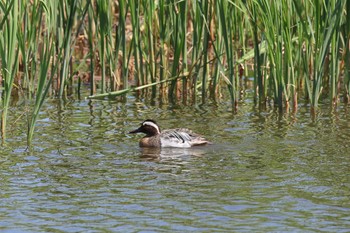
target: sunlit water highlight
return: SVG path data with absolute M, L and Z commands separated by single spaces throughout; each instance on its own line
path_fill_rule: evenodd
M 348 232 L 350 228 L 350 152 L 349 148 L 350 134 L 350 121 L 346 108 L 340 107 L 334 114 L 325 110 L 312 121 L 308 109 L 301 108 L 296 114 L 282 114 L 269 110 L 259 112 L 249 103 L 243 103 L 237 114 L 232 114 L 225 104 L 219 106 L 211 105 L 196 107 L 148 106 L 130 97 L 125 102 L 89 101 L 85 100 L 60 103 L 53 100 L 47 101 L 40 114 L 32 149 L 26 149 L 26 122 L 21 116 L 22 106 L 14 106 L 12 110 L 13 121 L 21 119 L 10 126 L 7 145 L 1 149 L 0 156 L 1 183 L 0 228 L 1 232 L 97 232 L 110 231 L 133 232 L 188 232 L 192 231 L 203 232 L 237 231 L 242 232 L 312 232 L 316 231 L 333 232 Z M 188 127 L 214 141 L 213 145 L 191 149 L 139 149 L 138 144 L 139 135 L 128 135 L 128 131 L 137 127 L 145 118 L 152 118 L 158 121 L 162 128 Z

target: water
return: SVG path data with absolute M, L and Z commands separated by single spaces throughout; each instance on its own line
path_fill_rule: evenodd
M 297 114 L 280 114 L 273 110 L 257 111 L 250 102 L 241 103 L 238 114 L 232 114 L 226 104 L 195 107 L 189 106 L 150 106 L 129 97 L 125 102 L 89 101 L 85 100 L 62 103 L 51 99 L 46 102 L 37 125 L 33 146 L 29 151 L 26 147 L 26 125 L 23 104 L 12 107 L 7 146 L 1 148 L 0 157 L 1 183 L 0 232 L 191 232 L 225 232 L 229 231 L 250 232 L 348 232 L 350 228 L 350 151 L 349 147 L 350 127 L 348 109 L 341 107 L 335 112 L 329 112 L 326 107 L 313 121 L 307 108 L 300 108 Z M 141 150 L 138 146 L 139 135 L 131 135 L 127 132 L 137 127 L 146 118 L 157 119 L 162 128 L 187 127 L 207 136 L 214 144 L 209 146 L 190 149 Z

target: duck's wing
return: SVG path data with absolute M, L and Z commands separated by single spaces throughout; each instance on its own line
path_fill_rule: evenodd
M 163 147 L 189 147 L 197 145 L 201 145 L 209 143 L 206 139 L 188 129 L 182 128 L 178 128 L 176 129 L 171 129 L 162 131 L 161 136 L 161 142 Z

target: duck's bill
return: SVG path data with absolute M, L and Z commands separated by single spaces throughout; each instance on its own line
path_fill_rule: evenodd
M 137 133 L 141 132 L 140 129 L 140 128 L 137 129 L 129 132 L 129 134 Z

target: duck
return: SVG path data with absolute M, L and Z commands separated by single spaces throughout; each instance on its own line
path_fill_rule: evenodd
M 168 147 L 185 148 L 189 148 L 195 146 L 211 144 L 212 143 L 200 135 L 195 133 L 189 129 L 183 128 L 167 129 L 162 131 L 156 121 L 149 119 L 142 122 L 140 127 L 135 130 L 128 132 L 132 134 L 139 133 L 143 133 L 147 135 L 140 139 L 139 144 L 140 147 L 152 147 L 161 148 Z

